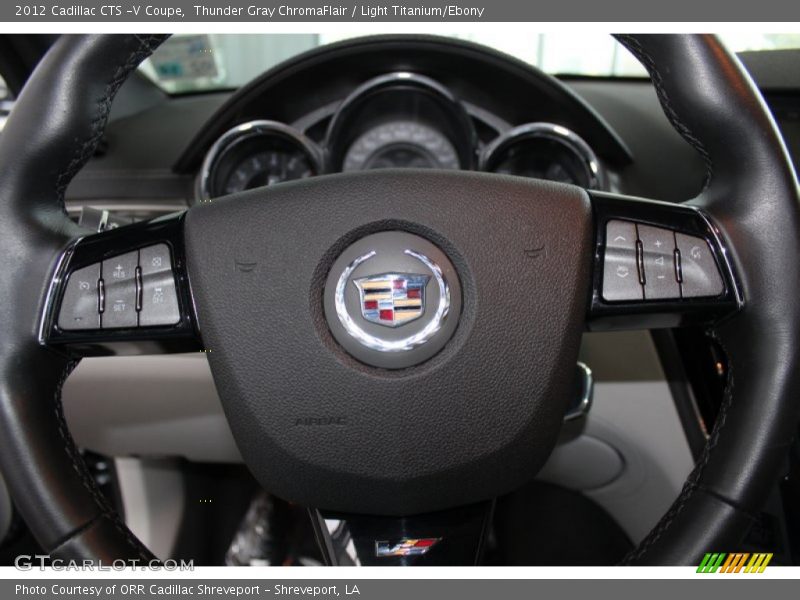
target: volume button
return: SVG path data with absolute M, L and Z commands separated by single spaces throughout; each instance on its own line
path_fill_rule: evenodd
M 98 279 L 98 311 L 101 315 L 105 309 L 105 285 L 103 279 Z
M 646 285 L 646 281 L 644 265 L 644 256 L 643 245 L 641 241 L 637 239 L 636 244 L 636 256 L 637 268 L 639 279 L 641 285 Z
M 142 274 L 141 267 L 137 266 L 135 270 L 136 297 L 135 306 L 136 311 L 139 312 L 142 310 L 142 297 L 143 291 L 142 278 Z

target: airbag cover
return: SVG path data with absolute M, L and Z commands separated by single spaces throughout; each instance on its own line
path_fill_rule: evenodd
M 364 514 L 407 515 L 469 503 L 511 491 L 535 475 L 553 447 L 569 397 L 588 295 L 592 235 L 590 203 L 584 190 L 563 184 L 479 173 L 389 170 L 314 178 L 253 191 L 195 207 L 188 212 L 185 225 L 189 277 L 208 358 L 228 420 L 245 461 L 267 491 L 306 506 Z M 407 231 L 431 241 L 449 257 L 461 283 L 460 315 L 455 333 L 438 353 L 414 367 L 391 370 L 368 366 L 349 355 L 331 335 L 323 306 L 325 284 L 334 261 L 354 242 L 379 231 Z

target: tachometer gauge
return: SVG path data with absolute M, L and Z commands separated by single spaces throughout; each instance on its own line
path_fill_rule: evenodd
M 445 136 L 437 130 L 427 125 L 408 121 L 392 121 L 369 129 L 354 141 L 346 153 L 343 164 L 343 171 L 354 171 L 387 168 L 420 168 L 459 169 L 460 163 L 455 148 Z
M 233 170 L 224 182 L 224 194 L 231 194 L 258 187 L 271 185 L 285 181 L 312 176 L 315 172 L 307 155 L 287 145 L 279 144 L 284 147 L 275 147 L 250 155 L 246 155 L 242 161 L 235 165 Z
M 499 137 L 485 148 L 481 158 L 481 169 L 487 171 L 555 181 L 572 184 L 591 189 L 605 189 L 606 179 L 598 158 L 586 142 L 572 131 L 562 126 L 549 123 L 531 123 L 514 128 Z
M 322 169 L 322 154 L 316 144 L 301 133 L 286 125 L 272 121 L 252 121 L 233 128 L 219 138 L 207 155 L 199 179 L 199 194 L 202 201 L 255 188 L 272 185 L 285 181 L 299 179 L 319 174 Z

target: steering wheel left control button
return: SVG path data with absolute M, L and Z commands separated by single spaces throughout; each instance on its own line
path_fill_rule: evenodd
M 134 251 L 102 261 L 102 274 L 105 290 L 105 309 L 102 315 L 101 325 L 103 329 L 138 327 L 138 317 L 136 309 L 136 301 L 137 291 L 135 274 L 138 263 L 138 251 Z
M 179 322 L 180 317 L 175 280 L 173 273 L 169 247 L 165 244 L 159 244 L 140 249 L 141 289 L 141 310 L 139 314 L 139 326 L 173 325 Z
M 70 275 L 62 301 L 58 319 L 58 326 L 64 330 L 100 329 L 100 320 L 98 288 L 98 283 L 100 279 L 100 263 L 76 270 Z
M 606 230 L 606 245 L 604 259 L 602 296 L 606 301 L 628 301 L 643 300 L 644 296 L 643 287 L 640 281 L 640 274 L 637 262 L 637 238 L 636 225 L 632 222 L 617 220 L 612 220 L 607 223 Z

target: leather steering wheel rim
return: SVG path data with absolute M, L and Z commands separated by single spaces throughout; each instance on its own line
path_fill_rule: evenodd
M 741 311 L 709 331 L 727 351 L 730 367 L 726 396 L 716 424 L 699 461 L 672 507 L 645 540 L 625 560 L 625 564 L 690 564 L 709 549 L 735 547 L 775 482 L 798 421 L 800 375 L 795 368 L 800 337 L 800 274 L 794 262 L 800 254 L 800 211 L 797 182 L 779 133 L 759 93 L 739 62 L 712 36 L 643 35 L 619 37 L 648 69 L 663 107 L 672 124 L 703 157 L 707 166 L 706 184 L 701 194 L 690 202 L 703 208 L 716 224 L 738 272 L 745 303 Z M 75 363 L 39 342 L 42 310 L 59 257 L 68 243 L 82 233 L 67 217 L 63 198 L 68 183 L 91 156 L 103 132 L 113 98 L 123 82 L 164 38 L 160 36 L 102 36 L 62 36 L 33 72 L 0 138 L 0 250 L 7 259 L 0 285 L 2 335 L 0 349 L 0 464 L 16 503 L 38 541 L 51 556 L 72 559 L 148 561 L 153 558 L 99 492 L 72 441 L 61 411 L 60 389 Z

